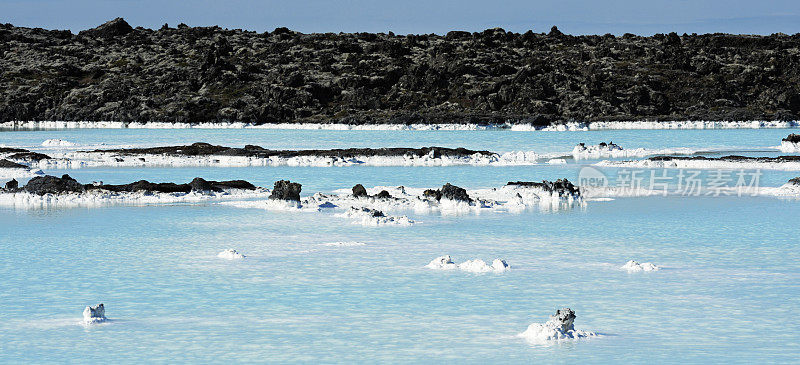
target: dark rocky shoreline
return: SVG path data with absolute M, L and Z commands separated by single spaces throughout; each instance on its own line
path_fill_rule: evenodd
M 358 33 L 301 34 L 282 27 L 265 33 L 209 27 L 165 26 L 158 30 L 134 28 L 120 18 L 76 35 L 67 31 L 0 25 L 0 122 L 38 120 L 148 122 L 344 123 L 353 124 L 408 123 L 529 123 L 540 126 L 570 121 L 635 120 L 796 120 L 800 114 L 800 34 L 761 36 L 718 34 L 695 35 L 661 34 L 645 37 L 633 35 L 569 36 L 554 28 L 547 33 L 513 33 L 497 28 L 475 33 L 452 31 L 443 36 Z
M 716 157 L 696 156 L 689 157 L 687 156 L 658 156 L 650 157 L 649 160 L 654 161 L 690 160 L 711 161 L 747 162 L 800 162 L 800 156 L 796 155 L 790 155 L 774 157 L 751 157 L 735 155 L 729 155 L 727 156 Z
M 388 157 L 410 155 L 420 157 L 432 153 L 436 159 L 443 156 L 452 157 L 465 157 L 477 154 L 489 156 L 495 154 L 489 151 L 479 151 L 462 148 L 429 147 L 417 148 L 359 148 L 316 150 L 270 150 L 256 145 L 247 145 L 243 148 L 228 147 L 198 142 L 190 145 L 143 148 L 97 150 L 88 152 L 107 153 L 114 153 L 122 155 L 165 155 L 188 156 L 236 156 L 266 158 L 273 157 L 289 158 L 306 156 L 350 158 L 355 157 L 373 157 L 377 156 Z
M 243 180 L 219 181 L 210 181 L 197 177 L 190 182 L 182 184 L 170 183 L 153 183 L 146 180 L 141 180 L 133 183 L 116 185 L 108 184 L 82 184 L 67 174 L 60 177 L 47 175 L 31 178 L 26 185 L 20 188 L 17 181 L 13 179 L 6 184 L 5 191 L 10 192 L 26 192 L 38 195 L 50 194 L 81 193 L 93 190 L 101 190 L 113 192 L 134 192 L 141 191 L 163 193 L 188 193 L 193 191 L 200 192 L 219 192 L 230 189 L 256 190 L 255 186 L 248 182 Z

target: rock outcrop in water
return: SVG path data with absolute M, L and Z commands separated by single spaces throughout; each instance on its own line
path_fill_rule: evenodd
M 538 323 L 531 324 L 524 332 L 517 335 L 533 343 L 544 343 L 550 341 L 572 340 L 597 336 L 597 333 L 574 329 L 574 321 L 576 318 L 575 312 L 568 308 L 558 309 L 555 315 L 550 316 L 550 320 L 542 324 Z
M 81 193 L 85 191 L 86 187 L 78 182 L 70 176 L 65 174 L 60 178 L 48 175 L 33 177 L 23 188 L 23 190 L 30 193 L 39 195 L 50 194 L 75 193 Z
M 798 143 L 800 143 L 800 134 L 795 134 L 793 133 L 782 139 L 783 142 Z
M 368 193 L 364 186 L 361 184 L 356 184 L 352 189 L 352 193 L 354 197 L 368 197 Z
M 83 314 L 83 319 L 85 323 L 93 323 L 102 322 L 106 320 L 105 312 L 104 308 L 104 304 L 101 303 L 95 306 L 88 306 L 84 309 Z
M 124 155 L 164 155 L 187 156 L 238 156 L 262 158 L 278 157 L 282 158 L 303 157 L 336 157 L 340 158 L 371 157 L 421 156 L 432 155 L 435 159 L 443 156 L 454 157 L 465 157 L 477 154 L 488 156 L 495 154 L 488 151 L 479 151 L 462 148 L 429 147 L 417 148 L 358 148 L 315 150 L 271 150 L 253 145 L 247 145 L 243 148 L 219 146 L 201 142 L 197 142 L 190 145 L 143 148 L 115 149 L 89 151 L 99 153 L 103 152 Z
M 11 180 L 5 183 L 5 189 L 8 190 L 14 190 L 18 189 L 19 185 L 19 182 L 15 179 L 11 179 Z
M 279 200 L 292 201 L 299 202 L 302 185 L 298 183 L 294 183 L 287 180 L 282 180 L 274 182 L 274 187 L 268 199 L 275 200 Z
M 554 182 L 545 180 L 541 182 L 526 182 L 520 181 L 512 182 L 508 182 L 507 185 L 512 186 L 519 186 L 539 188 L 550 193 L 556 194 L 561 197 L 571 196 L 576 197 L 580 197 L 580 189 L 568 180 L 566 179 L 559 179 Z
M 19 168 L 23 169 L 28 168 L 28 166 L 20 164 L 10 161 L 6 159 L 0 159 L 0 168 Z
M 132 183 L 119 185 L 103 184 L 81 184 L 68 175 L 64 175 L 60 178 L 55 176 L 46 175 L 32 178 L 21 190 L 35 195 L 74 193 L 82 193 L 91 190 L 101 190 L 115 192 L 134 192 L 141 191 L 163 193 L 215 192 L 220 192 L 227 189 L 255 190 L 255 186 L 244 180 L 220 181 L 208 181 L 198 177 L 191 182 L 186 184 L 166 183 L 153 183 L 143 180 Z M 17 187 L 9 189 L 7 184 L 7 190 L 17 190 Z
M 394 123 L 484 123 L 521 122 L 543 125 L 573 120 L 794 120 L 800 112 L 800 60 L 797 56 L 800 35 L 658 34 L 646 38 L 630 34 L 573 36 L 556 31 L 515 33 L 496 28 L 474 33 L 455 31 L 442 35 L 407 35 L 359 33 L 304 34 L 280 28 L 264 33 L 208 27 L 163 27 L 159 30 L 134 28 L 120 18 L 76 35 L 68 31 L 0 25 L 0 122 L 19 120 L 49 120 L 147 122 L 247 122 L 256 124 L 278 122 L 331 122 L 361 124 Z
M 469 196 L 465 189 L 451 184 L 447 183 L 440 189 L 436 190 L 432 189 L 428 189 L 423 192 L 423 196 L 429 199 L 437 200 L 438 201 L 444 198 L 456 201 L 461 201 L 469 203 L 473 201 Z

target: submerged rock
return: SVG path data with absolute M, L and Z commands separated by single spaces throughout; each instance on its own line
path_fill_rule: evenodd
M 106 320 L 104 307 L 105 306 L 101 303 L 95 306 L 88 306 L 84 309 L 83 314 L 83 319 L 85 323 L 95 323 L 102 322 Z
M 10 155 L 5 158 L 13 160 L 18 160 L 32 162 L 37 162 L 43 160 L 51 159 L 51 157 L 47 155 L 35 152 L 28 151 L 24 152 L 20 152 Z
M 241 259 L 247 257 L 233 249 L 227 249 L 218 253 L 217 257 L 225 259 L 233 260 L 234 259 Z
M 655 271 L 660 270 L 660 267 L 648 262 L 642 263 L 641 264 L 634 260 L 630 260 L 620 268 L 629 272 L 639 272 L 646 271 L 644 272 Z
M 287 180 L 282 180 L 275 182 L 273 190 L 270 195 L 268 199 L 277 200 L 300 201 L 300 194 L 302 185 L 298 183 L 294 183 Z
M 367 197 L 368 195 L 367 191 L 363 185 L 361 184 L 356 184 L 352 189 L 352 193 L 354 197 Z

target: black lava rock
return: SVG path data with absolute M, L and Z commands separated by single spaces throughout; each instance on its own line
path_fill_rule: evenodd
M 367 191 L 363 185 L 361 184 L 356 184 L 352 189 L 352 193 L 354 197 L 367 197 L 368 195 Z
M 256 124 L 285 122 L 372 124 L 389 123 L 529 123 L 539 126 L 575 121 L 654 120 L 796 120 L 800 113 L 800 59 L 791 51 L 800 48 L 799 35 L 657 34 L 652 36 L 566 35 L 553 26 L 549 33 L 515 33 L 496 28 L 477 33 L 449 32 L 446 36 L 355 33 L 327 33 L 305 34 L 281 28 L 265 34 L 217 27 L 133 28 L 120 18 L 97 27 L 79 33 L 0 25 L 0 122 L 27 120 L 105 121 L 138 122 L 157 121 L 196 123 L 241 121 Z
M 781 140 L 784 141 L 794 143 L 800 143 L 800 135 L 798 134 L 791 134 Z
M 24 186 L 24 190 L 30 193 L 40 195 L 49 194 L 72 193 L 80 193 L 85 191 L 85 187 L 69 176 L 65 174 L 60 178 L 50 175 L 34 177 Z
M 382 199 L 390 199 L 392 198 L 391 194 L 387 191 L 386 190 L 382 190 L 382 191 L 375 195 L 375 198 Z
M 441 198 L 446 198 L 452 200 L 468 202 L 472 202 L 472 200 L 469 196 L 466 190 L 460 187 L 446 183 L 440 190 L 441 194 Z
M 23 169 L 28 167 L 25 165 L 20 164 L 4 159 L 0 159 L 0 168 L 21 168 Z
M 108 39 L 123 36 L 135 30 L 122 18 L 116 18 L 97 27 L 79 32 L 79 36 Z
M 6 190 L 14 190 L 18 189 L 19 185 L 18 181 L 15 179 L 9 180 L 11 181 L 6 182 L 5 187 Z
M 546 180 L 539 182 L 526 182 L 520 181 L 512 182 L 508 182 L 507 185 L 523 186 L 539 188 L 551 193 L 556 193 L 560 196 L 569 196 L 580 197 L 580 189 L 568 180 L 566 179 L 559 179 L 554 182 Z
M 301 184 L 291 182 L 287 180 L 282 180 L 275 182 L 274 187 L 269 198 L 275 200 L 300 201 Z

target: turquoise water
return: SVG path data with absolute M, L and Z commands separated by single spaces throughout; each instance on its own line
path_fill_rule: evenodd
M 440 362 L 729 363 L 794 362 L 800 354 L 796 314 L 800 308 L 800 236 L 796 235 L 799 201 L 762 197 L 647 197 L 588 203 L 582 208 L 558 212 L 490 213 L 456 216 L 412 214 L 421 223 L 411 227 L 362 227 L 327 213 L 275 212 L 214 204 L 26 210 L 0 207 L 0 363 L 59 362 L 284 362 L 429 363 Z M 789 130 L 549 132 L 404 132 L 188 130 L 86 130 L 0 133 L 0 145 L 35 146 L 52 137 L 84 144 L 168 144 L 201 141 L 230 145 L 259 144 L 274 148 L 311 148 L 445 145 L 484 149 L 568 152 L 575 143 L 613 140 L 626 148 L 711 147 L 726 150 L 777 146 Z M 186 181 L 195 176 L 217 179 L 243 178 L 267 186 L 280 177 L 303 182 L 303 195 L 355 185 L 438 186 L 448 181 L 469 188 L 500 186 L 510 180 L 573 179 L 582 164 L 558 166 L 484 167 L 198 168 L 113 168 L 48 171 L 73 175 L 82 181 L 128 182 L 144 178 L 156 181 Z M 603 337 L 545 345 L 531 345 L 514 336 L 566 305 L 577 312 L 576 328 L 598 332 Z M 435 257 L 447 254 L 456 260 L 505 258 L 512 268 L 503 275 L 432 271 L 422 267 Z M 88 327 L 79 324 L 83 306 L 104 302 L 109 323 Z M 617 269 L 629 259 L 656 263 L 664 269 L 650 273 L 628 273 Z M 779 186 L 795 173 L 766 171 L 765 185 Z M 241 261 L 220 260 L 215 254 L 230 247 L 249 256 Z M 364 247 L 326 247 L 323 242 L 361 241 Z

